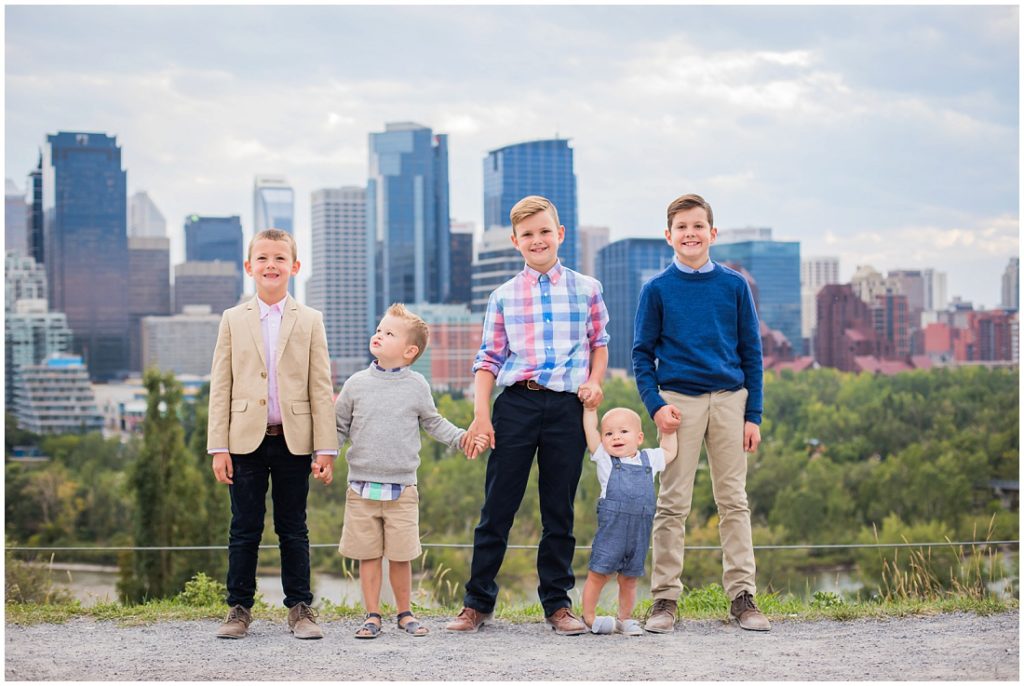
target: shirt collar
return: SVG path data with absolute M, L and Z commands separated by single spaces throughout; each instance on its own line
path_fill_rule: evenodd
M 257 299 L 260 311 L 260 319 L 262 320 L 267 318 L 272 311 L 282 312 L 288 296 L 286 295 L 283 299 L 276 303 L 269 305 L 261 300 L 257 295 Z
M 558 284 L 564 273 L 564 269 L 560 260 L 557 260 L 555 264 L 546 274 L 552 284 Z M 522 273 L 531 285 L 536 285 L 543 274 L 526 264 Z
M 707 273 L 713 271 L 714 267 L 713 261 L 709 259 L 700 268 L 696 269 L 683 264 L 679 261 L 678 257 L 673 257 L 673 263 L 681 272 L 689 274 L 700 273 Z

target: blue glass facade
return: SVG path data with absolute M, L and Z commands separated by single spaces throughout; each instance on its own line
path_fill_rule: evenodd
M 430 128 L 411 123 L 388 123 L 384 132 L 369 134 L 369 173 L 367 187 L 367 219 L 371 284 L 370 302 L 372 311 L 369 324 L 373 325 L 392 302 L 418 303 L 444 303 L 448 298 L 450 283 L 450 228 L 447 135 L 433 133 Z
M 555 204 L 561 224 L 565 226 L 565 240 L 559 251 L 559 257 L 564 265 L 574 269 L 578 269 L 579 242 L 576 179 L 573 169 L 573 150 L 566 139 L 553 139 L 527 142 L 508 146 L 490 151 L 484 161 L 484 208 L 485 230 L 494 226 L 510 226 L 509 214 L 513 205 L 525 196 L 538 195 L 548 198 Z
M 603 294 L 609 314 L 609 368 L 627 369 L 629 375 L 633 374 L 631 353 L 635 317 L 640 291 L 644 283 L 660 272 L 672 262 L 673 250 L 664 239 L 630 238 L 611 243 L 598 251 L 596 259 L 596 275 L 603 285 Z
M 282 230 L 294 236 L 294 191 L 283 178 L 275 177 L 258 176 L 255 181 L 254 188 L 254 234 L 267 229 L 274 228 Z M 290 279 L 288 286 L 289 293 L 294 296 L 296 279 Z
M 185 220 L 186 262 L 220 261 L 235 264 L 237 271 L 237 287 L 235 297 L 236 301 L 243 292 L 245 248 L 243 242 L 242 228 L 239 216 L 219 217 L 207 217 L 196 215 L 191 215 Z
M 121 167 L 121 151 L 115 138 L 101 133 L 60 132 L 47 136 L 43 163 L 44 251 L 51 310 L 64 312 L 74 335 L 72 346 L 76 354 L 82 354 L 93 380 L 110 380 L 126 374 L 129 364 L 129 322 L 126 284 L 128 259 L 126 213 L 126 173 Z
M 758 297 L 758 317 L 772 329 L 779 330 L 789 341 L 795 351 L 802 350 L 800 276 L 800 242 L 768 241 L 745 241 L 711 245 L 710 258 L 716 262 L 737 264 L 747 270 L 756 282 Z

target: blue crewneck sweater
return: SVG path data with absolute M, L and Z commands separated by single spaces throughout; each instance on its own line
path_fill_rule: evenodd
M 665 403 L 658 388 L 689 395 L 746 388 L 749 394 L 746 403 L 745 420 L 760 424 L 763 406 L 763 383 L 762 354 L 759 324 L 750 289 L 744 277 L 733 270 L 716 263 L 709 273 L 684 273 L 672 265 L 646 283 L 641 291 L 635 322 L 632 357 L 637 386 L 645 406 L 652 417 Z

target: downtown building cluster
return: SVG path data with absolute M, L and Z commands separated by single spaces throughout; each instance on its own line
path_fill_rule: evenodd
M 176 373 L 193 396 L 208 373 L 221 312 L 244 298 L 244 231 L 240 215 L 183 217 L 185 260 L 172 266 L 166 218 L 145 190 L 128 197 L 117 139 L 102 133 L 60 132 L 48 137 L 24 192 L 8 179 L 6 198 L 6 404 L 24 428 L 45 433 L 104 428 L 123 433 L 138 425 L 145 407 L 139 373 L 150 366 Z M 551 198 L 567 231 L 560 255 L 564 264 L 601 280 L 610 316 L 609 366 L 613 374 L 630 375 L 633 322 L 641 285 L 671 263 L 673 254 L 657 226 L 645 237 L 612 241 L 609 226 L 579 226 L 573 148 L 561 137 L 495 147 L 482 159 L 483 227 L 450 218 L 448 136 L 413 122 L 395 122 L 369 134 L 366 184 L 314 189 L 310 195 L 310 262 L 303 302 L 323 312 L 335 385 L 368 364 L 367 339 L 389 303 L 405 302 L 431 325 L 431 345 L 414 366 L 437 390 L 468 394 L 472 387 L 471 362 L 480 343 L 484 311 L 491 291 L 523 268 L 522 257 L 510 242 L 509 209 L 523 196 L 535 194 Z M 926 366 L 969 363 L 1017 364 L 1018 258 L 1012 258 L 1003 278 L 1001 309 L 980 311 L 957 299 L 947 304 L 944 274 L 931 270 L 894 270 L 884 277 L 870 267 L 859 267 L 849 283 L 839 284 L 839 258 L 801 258 L 799 242 L 774 240 L 770 228 L 722 229 L 710 255 L 747 278 L 761 319 L 765 367 L 801 370 L 814 366 L 885 373 Z M 269 227 L 294 233 L 295 191 L 283 174 L 255 174 L 252 181 L 253 234 Z M 55 398 L 74 398 L 74 408 L 56 403 Z

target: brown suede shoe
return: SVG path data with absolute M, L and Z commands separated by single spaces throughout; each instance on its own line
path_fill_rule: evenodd
M 463 607 L 458 616 L 451 622 L 446 625 L 445 630 L 466 633 L 475 633 L 483 626 L 491 621 L 493 613 L 482 613 L 470 607 Z
M 574 615 L 569 608 L 560 608 L 551 615 L 544 619 L 554 630 L 559 635 L 577 635 L 590 632 L 583 621 Z
M 323 638 L 323 634 L 322 630 L 316 623 L 317 613 L 306 603 L 301 602 L 289 609 L 288 618 L 288 624 L 289 628 L 296 638 L 303 639 L 319 639 Z
M 246 608 L 240 605 L 232 606 L 224 622 L 217 630 L 216 636 L 220 638 L 237 639 L 244 638 L 247 634 L 247 630 L 252 620 L 251 612 Z
M 736 619 L 740 627 L 747 630 L 758 631 L 769 631 L 771 627 L 768 618 L 757 608 L 752 595 L 748 592 L 744 591 L 732 601 L 730 612 L 731 616 Z
M 678 606 L 676 600 L 666 599 L 656 599 L 650 608 L 648 617 L 644 624 L 644 629 L 649 632 L 658 633 L 673 633 Z

